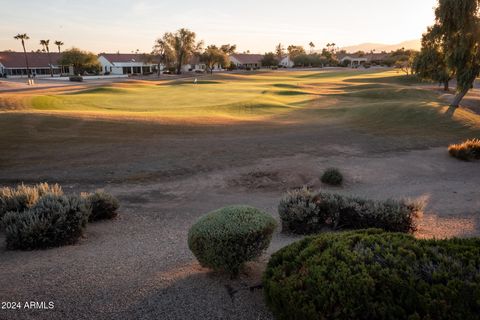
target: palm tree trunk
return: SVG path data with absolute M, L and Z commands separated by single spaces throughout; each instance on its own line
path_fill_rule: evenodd
M 448 80 L 444 82 L 444 91 L 449 91 L 449 81 Z
M 53 70 L 51 58 L 50 54 L 49 49 L 47 46 L 46 48 L 49 61 L 50 69 L 51 77 L 53 77 Z
M 27 77 L 30 78 L 30 70 L 28 61 L 28 57 L 26 51 L 24 40 L 22 38 L 22 45 L 24 52 L 26 64 L 27 70 Z
M 454 108 L 458 108 L 460 103 L 466 94 L 468 93 L 469 89 L 463 89 L 462 91 L 458 92 L 453 101 L 451 105 L 450 106 Z

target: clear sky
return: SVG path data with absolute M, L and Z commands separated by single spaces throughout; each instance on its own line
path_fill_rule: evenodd
M 130 52 L 138 49 L 142 52 L 149 52 L 155 39 L 167 31 L 174 31 L 182 27 L 190 28 L 207 44 L 237 43 L 238 50 L 256 52 L 273 51 L 276 44 L 280 42 L 285 45 L 294 44 L 307 46 L 311 40 L 320 48 L 329 42 L 334 42 L 340 47 L 367 42 L 394 44 L 407 40 L 418 39 L 434 19 L 433 9 L 437 0 L 266 0 L 243 0 L 229 1 L 207 0 L 19 0 L 10 1 L 3 0 L 1 5 L 0 32 L 0 50 L 21 50 L 21 44 L 12 37 L 18 33 L 27 33 L 31 39 L 27 42 L 28 50 L 39 49 L 39 39 L 63 40 L 66 48 L 73 46 L 97 52 Z

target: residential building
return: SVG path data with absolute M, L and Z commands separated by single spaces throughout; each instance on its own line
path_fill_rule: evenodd
M 357 67 L 362 65 L 366 63 L 382 64 L 389 55 L 386 53 L 341 53 L 337 54 L 337 58 L 340 63 L 344 63 L 345 61 L 349 62 L 351 67 Z
M 287 54 L 279 59 L 279 66 L 286 68 L 290 68 L 294 67 L 294 63 Z
M 264 56 L 260 54 L 233 54 L 229 56 L 231 63 L 233 63 L 237 68 L 242 69 L 257 69 L 261 67 L 262 66 L 261 61 L 262 60 Z
M 108 53 L 102 53 L 98 55 L 98 61 L 100 62 L 102 69 L 101 73 L 104 74 L 118 75 L 139 74 L 146 74 L 156 72 L 158 67 L 156 63 L 145 60 L 145 55 L 139 54 Z
M 195 55 L 191 57 L 188 63 L 182 66 L 182 71 L 185 72 L 203 72 L 207 70 L 206 64 L 200 61 L 200 57 L 197 55 Z
M 41 52 L 27 52 L 28 63 L 31 75 L 37 77 L 43 77 L 50 76 L 52 69 L 54 76 L 65 75 L 69 75 L 73 74 L 73 67 L 69 66 L 61 66 L 59 62 L 62 54 L 53 52 L 49 54 Z M 0 52 L 0 75 L 5 75 L 8 77 L 27 77 L 27 65 L 24 52 L 12 52 L 8 51 L 6 52 Z

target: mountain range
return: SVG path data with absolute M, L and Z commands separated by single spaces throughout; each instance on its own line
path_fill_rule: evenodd
M 403 48 L 408 49 L 420 50 L 421 46 L 421 39 L 411 40 L 402 42 L 397 44 L 391 44 L 369 43 L 364 43 L 356 45 L 348 46 L 340 48 L 341 50 L 345 50 L 348 52 L 353 53 L 359 51 L 370 52 L 371 50 L 375 50 L 375 52 L 380 52 L 384 51 L 388 52 Z

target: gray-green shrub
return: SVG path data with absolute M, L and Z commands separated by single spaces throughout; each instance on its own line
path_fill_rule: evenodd
M 329 168 L 324 171 L 324 172 L 321 178 L 321 181 L 326 184 L 328 184 L 334 186 L 338 186 L 342 185 L 344 179 L 342 173 L 336 168 Z
M 315 194 L 305 188 L 301 190 L 291 191 L 284 196 L 280 202 L 278 209 L 282 224 L 282 231 L 300 234 L 310 234 L 315 233 L 325 228 L 340 229 L 354 229 L 379 228 L 386 231 L 410 233 L 416 230 L 415 220 L 423 209 L 420 203 L 408 202 L 404 200 L 399 201 L 393 200 L 379 201 L 363 199 L 358 197 L 349 197 L 336 194 L 320 192 Z
M 90 209 L 83 198 L 72 196 L 52 195 L 48 194 L 41 197 L 33 207 L 19 212 L 9 212 L 4 216 L 3 221 L 5 228 L 7 248 L 24 250 L 39 249 L 61 246 L 75 243 L 83 234 L 90 213 Z
M 233 276 L 237 275 L 245 262 L 250 261 L 260 256 L 268 247 L 273 233 L 276 227 L 276 222 L 271 216 L 255 208 L 247 206 L 230 206 L 212 212 L 202 217 L 190 229 L 188 235 L 188 243 L 189 247 L 202 266 L 210 268 L 214 270 L 225 271 L 229 273 Z
M 117 211 L 120 205 L 118 200 L 112 195 L 98 189 L 95 193 L 85 195 L 85 198 L 91 208 L 91 214 L 88 221 L 95 221 L 108 219 L 112 219 L 118 215 Z
M 9 187 L 0 188 L 0 220 L 8 211 L 22 211 L 35 205 L 42 196 L 50 194 L 53 195 L 63 195 L 63 189 L 57 184 L 50 185 L 47 183 L 42 183 L 32 186 L 22 184 L 13 188 Z

